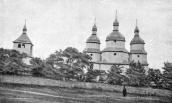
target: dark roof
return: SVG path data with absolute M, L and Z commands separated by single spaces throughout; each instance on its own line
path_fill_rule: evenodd
M 104 49 L 103 48 L 102 52 L 123 52 L 128 53 L 128 51 L 124 48 L 116 48 L 108 47 Z
M 148 53 L 144 50 L 130 50 L 130 53 L 135 54 L 146 54 Z
M 144 40 L 141 38 L 140 37 L 138 34 L 135 34 L 133 39 L 131 40 L 130 45 L 133 44 L 145 44 Z
M 84 50 L 84 52 L 89 53 L 100 53 L 100 50 L 98 49 L 88 48 Z
M 24 32 L 22 35 L 18 37 L 15 41 L 12 42 L 17 43 L 25 43 L 32 44 L 33 45 L 31 41 L 27 35 L 28 34 L 24 34 Z
M 27 35 L 26 31 L 27 33 L 26 23 L 25 21 L 25 24 L 23 28 L 23 32 L 21 36 L 20 36 L 14 41 L 12 42 L 15 43 L 27 43 L 33 45 L 31 41 Z
M 137 20 L 136 22 L 136 26 L 134 30 L 134 32 L 135 34 L 133 39 L 131 40 L 130 45 L 135 44 L 145 44 L 144 40 L 141 38 L 140 39 L 139 33 L 139 29 L 137 25 Z
M 86 41 L 86 43 L 96 43 L 100 44 L 100 40 L 97 36 L 96 34 L 92 34 Z
M 112 31 L 106 38 L 106 41 L 115 41 L 113 40 L 120 41 L 125 41 L 125 37 L 118 31 L 114 31 L 116 30 Z

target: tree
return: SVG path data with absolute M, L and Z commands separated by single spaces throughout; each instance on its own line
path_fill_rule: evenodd
M 145 78 L 146 78 L 144 66 L 142 66 L 139 62 L 137 63 L 131 62 L 129 66 L 129 70 L 128 68 L 126 73 L 129 78 L 129 85 L 134 86 L 145 86 L 146 84 Z
M 146 79 L 148 82 L 149 86 L 155 87 L 159 88 L 162 87 L 162 74 L 159 69 L 152 69 L 152 68 L 148 70 L 148 76 L 147 74 Z
M 37 58 L 32 58 L 30 62 L 32 65 L 32 71 L 31 71 L 33 76 L 38 76 L 39 77 L 44 76 L 43 70 L 45 67 L 43 60 L 40 60 L 42 59 L 35 57 Z
M 112 65 L 110 69 L 109 71 L 108 69 L 107 77 L 107 81 L 106 82 L 110 84 L 112 84 L 115 85 L 113 84 L 121 85 L 123 82 L 125 78 L 125 76 L 121 74 L 122 72 L 121 68 L 123 68 L 121 66 L 117 65 Z
M 63 55 L 63 51 L 62 50 L 58 50 L 60 51 L 57 51 L 49 56 L 50 57 L 46 58 L 46 63 L 50 64 L 53 68 L 58 67 L 59 63 L 64 63 Z
M 64 50 L 57 51 L 49 56 L 46 60 L 46 63 L 51 65 L 55 74 L 60 76 L 61 77 L 60 79 L 64 80 L 68 80 L 73 79 L 81 81 L 83 80 L 85 73 L 84 75 L 84 70 L 89 64 L 90 56 L 84 53 L 79 52 L 76 48 L 70 47 L 69 47 Z
M 163 77 L 164 81 L 165 79 L 166 84 L 166 88 L 170 89 L 171 91 L 172 89 L 172 63 L 164 63 L 164 65 L 163 70 L 164 68 Z
M 79 52 L 76 48 L 69 47 L 67 48 L 63 51 L 63 55 L 66 59 L 65 65 L 66 65 L 69 67 L 65 69 L 66 73 L 70 73 L 67 75 L 71 76 L 67 78 L 69 78 L 81 81 L 84 77 L 84 68 L 86 68 L 89 64 L 90 58 L 91 60 L 90 56 L 84 53 Z
M 11 74 L 15 75 L 13 74 L 17 75 L 21 74 L 21 73 L 26 66 L 23 62 L 22 59 L 26 57 L 26 55 L 27 54 L 23 53 L 22 54 L 15 50 L 11 50 L 0 48 L 0 73 L 3 74 Z
M 58 73 L 57 71 L 56 73 L 56 71 L 51 64 L 46 62 L 47 61 L 40 59 L 42 58 L 34 57 L 36 58 L 32 58 L 30 62 L 32 64 L 31 67 L 31 72 L 33 76 L 41 77 L 45 77 L 55 79 L 59 79 L 60 77 Z
M 98 70 L 93 69 L 93 63 L 90 63 L 89 67 L 88 65 L 87 71 L 85 75 L 84 81 L 87 82 L 95 82 L 97 77 L 100 76 L 100 75 L 106 73 L 104 71 Z

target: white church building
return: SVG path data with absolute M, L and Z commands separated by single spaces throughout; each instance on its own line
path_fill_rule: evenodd
M 92 61 L 94 65 L 93 68 L 96 69 L 101 70 L 105 70 L 105 71 L 109 70 L 112 65 L 116 65 L 129 66 L 130 61 L 139 62 L 144 66 L 148 66 L 147 57 L 147 52 L 145 51 L 144 44 L 145 44 L 144 40 L 140 37 L 139 33 L 139 29 L 136 22 L 136 26 L 134 30 L 134 36 L 130 43 L 130 51 L 128 51 L 125 47 L 125 38 L 123 34 L 119 31 L 119 23 L 117 19 L 117 13 L 116 16 L 114 23 L 113 21 L 113 29 L 111 33 L 107 35 L 106 40 L 106 47 L 101 50 L 100 47 L 101 43 L 99 38 L 97 35 L 97 27 L 95 23 L 92 28 L 92 33 L 88 38 L 86 41 L 86 47 L 84 51 L 85 52 L 92 57 L 91 63 Z

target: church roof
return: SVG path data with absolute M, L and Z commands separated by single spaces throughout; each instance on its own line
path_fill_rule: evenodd
M 136 26 L 134 32 L 135 34 L 133 39 L 131 40 L 130 45 L 133 44 L 145 44 L 144 40 L 139 36 L 139 29 L 137 25 L 137 19 L 136 21 Z
M 118 48 L 108 47 L 104 49 L 103 48 L 102 52 L 123 52 L 128 53 L 128 51 L 124 48 Z
M 130 44 L 145 44 L 144 40 L 142 38 L 141 39 L 139 35 L 134 35 L 134 37 L 131 41 Z
M 87 39 L 86 43 L 96 43 L 100 44 L 100 39 L 96 36 L 98 35 L 93 34 Z
M 89 37 L 86 41 L 86 43 L 96 43 L 100 44 L 100 40 L 96 34 L 97 32 L 97 27 L 95 23 L 92 28 L 92 35 L 90 36 Z
M 115 21 L 113 23 L 113 31 L 106 37 L 106 41 L 125 41 L 125 37 L 120 33 L 118 29 L 119 25 L 119 23 L 117 19 L 117 12 L 116 10 L 116 14 Z
M 106 41 L 115 41 L 113 40 L 120 41 L 125 41 L 125 37 L 118 31 L 114 31 L 112 32 L 106 37 Z
M 26 31 L 27 33 L 26 22 L 23 28 L 23 32 L 22 35 L 20 35 L 17 39 L 12 42 L 15 43 L 25 43 L 32 44 L 33 45 L 31 41 L 27 35 Z
M 32 43 L 28 36 L 26 35 L 28 34 L 22 34 L 22 35 L 18 37 L 15 41 L 12 42 L 17 43 L 21 43 L 19 42 L 24 43 L 32 44 Z

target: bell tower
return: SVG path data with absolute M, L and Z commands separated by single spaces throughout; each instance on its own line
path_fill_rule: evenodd
M 13 49 L 19 51 L 21 53 L 25 53 L 29 56 L 31 57 L 32 56 L 33 46 L 33 45 L 27 34 L 26 21 L 25 19 L 25 24 L 24 25 L 22 34 L 15 40 L 13 42 Z

